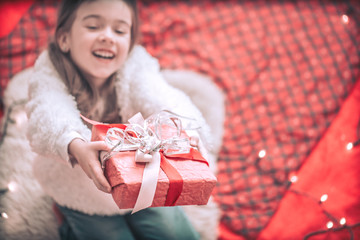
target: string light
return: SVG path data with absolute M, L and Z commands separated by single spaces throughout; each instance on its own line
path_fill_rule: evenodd
M 324 202 L 328 199 L 328 195 L 327 194 L 323 194 L 320 199 L 321 204 L 322 203 Z
M 265 157 L 266 153 L 266 151 L 265 150 L 261 150 L 261 152 L 260 150 L 258 154 L 259 158 L 261 158 Z
M 360 223 L 357 223 L 353 225 L 348 225 L 346 224 L 347 222 L 345 217 L 343 217 L 339 220 L 335 217 L 329 212 L 322 208 L 324 214 L 331 220 L 326 223 L 326 229 L 323 229 L 309 233 L 304 237 L 304 240 L 307 240 L 312 237 L 320 234 L 324 234 L 330 231 L 340 231 L 345 228 L 349 231 L 350 237 L 351 240 L 355 239 L 354 238 L 354 233 L 352 229 L 352 228 L 359 227 Z M 360 138 L 354 142 L 350 142 L 346 144 L 346 150 L 350 151 L 351 150 L 355 147 L 359 145 L 360 145 Z M 290 189 L 290 191 L 303 196 L 316 200 L 316 198 L 314 198 L 310 195 L 305 192 L 300 192 L 294 189 Z M 323 202 L 327 201 L 329 196 L 327 195 L 329 194 L 323 194 L 320 198 L 319 205 L 321 206 Z M 289 180 L 293 183 L 297 181 L 298 181 L 298 177 L 296 176 L 292 176 Z M 333 224 L 336 223 L 337 227 Z
M 27 116 L 25 111 L 17 111 L 17 112 L 13 114 L 14 119 L 16 127 L 19 129 L 21 129 L 27 121 Z
M 9 117 L 13 115 L 12 114 L 14 110 L 17 106 L 23 106 L 27 101 L 27 99 L 22 99 L 17 101 L 16 101 L 12 104 L 9 107 L 5 115 L 6 117 L 5 121 L 3 125 L 3 129 L 1 129 L 0 142 L 0 147 L 3 143 L 6 135 L 7 135 L 7 131 L 8 125 L 15 122 L 16 124 L 16 119 L 15 121 Z M 17 120 L 19 121 L 17 125 L 19 127 L 20 125 L 18 124 L 22 124 L 22 121 L 25 116 L 19 116 Z
M 7 219 L 9 218 L 7 214 L 8 213 L 2 212 L 1 215 L 2 218 Z
M 18 129 L 25 123 L 27 119 L 26 115 L 24 111 L 19 112 L 17 111 L 14 112 L 15 108 L 20 105 L 24 105 L 27 101 L 26 99 L 22 99 L 13 103 L 8 109 L 5 115 L 6 116 L 5 122 L 3 125 L 3 127 L 0 132 L 1 132 L 0 137 L 0 147 L 4 142 L 5 136 L 7 135 L 8 125 L 12 123 L 14 123 Z M 7 194 L 9 192 L 15 192 L 17 189 L 17 183 L 13 181 L 9 182 L 6 188 L 1 188 L 0 191 L 0 196 L 1 198 L 3 194 Z M 0 214 L 0 218 L 5 219 L 9 219 L 9 215 L 5 212 L 1 212 Z M 10 116 L 16 117 L 15 118 L 15 120 L 10 118 Z
M 297 182 L 298 178 L 295 174 L 294 177 L 293 175 L 290 179 L 290 182 L 294 183 Z
M 347 150 L 351 150 L 353 147 L 353 143 L 351 142 L 347 144 L 346 147 Z
M 15 182 L 11 182 L 8 184 L 8 188 L 10 192 L 12 192 L 16 191 L 17 187 L 17 184 Z
M 342 17 L 342 21 L 344 24 L 348 24 L 349 20 L 349 17 L 347 15 L 343 14 Z
M 334 225 L 332 221 L 329 221 L 329 223 L 328 221 L 326 225 L 328 229 L 331 229 Z
M 2 196 L 2 195 L 7 193 L 8 191 L 12 192 L 16 191 L 17 185 L 14 181 L 10 182 L 7 186 L 7 188 L 4 188 L 0 189 L 0 196 Z M 7 219 L 9 218 L 8 214 L 5 212 L 1 212 L 0 217 L 0 218 Z
M 3 127 L 0 131 L 0 145 L 1 147 L 4 142 L 4 140 L 7 134 L 7 132 L 9 124 L 15 124 L 15 126 L 19 129 L 26 123 L 27 119 L 27 117 L 25 111 L 22 111 L 16 110 L 17 105 L 18 106 L 23 106 L 27 101 L 27 99 L 22 99 L 17 101 L 16 101 L 12 104 L 9 107 L 5 115 L 6 117 L 4 124 L 2 125 Z M 14 192 L 17 190 L 18 186 L 16 182 L 12 181 L 8 183 L 7 187 L 3 188 L 0 188 L 0 197 L 10 192 Z M 5 212 L 1 212 L 0 214 L 0 218 L 5 219 L 9 219 L 9 215 Z M 14 118 L 16 119 L 12 119 L 11 116 Z

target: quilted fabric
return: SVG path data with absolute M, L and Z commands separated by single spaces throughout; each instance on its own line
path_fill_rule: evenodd
M 233 0 L 221 1 L 210 0 L 188 1 L 183 0 L 169 1 L 144 1 L 139 2 L 141 22 L 142 43 L 152 55 L 158 58 L 163 68 L 188 69 L 204 73 L 212 77 L 215 83 L 222 88 L 226 96 L 226 108 L 225 131 L 222 149 L 219 156 L 218 173 L 218 184 L 214 192 L 214 196 L 222 211 L 220 239 L 237 238 L 255 239 L 272 219 L 291 183 L 290 179 L 300 168 L 324 134 L 338 113 L 360 75 L 360 27 L 360 4 L 357 0 L 339 1 L 314 0 L 310 1 L 237 1 Z M 38 0 L 26 12 L 10 34 L 0 39 L 0 84 L 2 92 L 11 76 L 32 64 L 41 50 L 45 48 L 54 28 L 57 2 Z

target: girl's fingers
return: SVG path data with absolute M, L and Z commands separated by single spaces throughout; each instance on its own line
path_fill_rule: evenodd
M 106 193 L 111 193 L 111 188 L 109 184 L 108 183 L 106 184 L 100 179 L 94 178 L 93 181 L 97 188 L 102 191 Z M 106 179 L 105 180 L 106 182 Z
M 101 167 L 99 163 L 98 165 L 92 167 L 91 171 L 92 173 L 92 179 L 99 190 L 104 191 L 102 192 L 110 193 L 111 191 L 111 187 L 104 175 Z
M 90 142 L 91 145 L 94 150 L 101 151 L 108 151 L 110 150 L 110 146 L 109 148 L 108 145 L 103 141 L 93 141 L 95 142 Z
M 82 141 L 74 141 L 72 146 L 72 150 L 74 150 L 76 158 L 79 164 L 88 177 L 93 180 L 94 183 L 98 189 L 104 192 L 109 193 L 111 192 L 111 187 L 104 175 L 102 169 L 101 164 L 98 158 L 99 151 L 108 151 L 110 150 L 106 143 L 103 141 L 86 142 Z

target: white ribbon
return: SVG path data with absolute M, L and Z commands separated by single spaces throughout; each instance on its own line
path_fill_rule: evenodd
M 143 174 L 142 182 L 137 200 L 134 207 L 132 211 L 132 214 L 136 212 L 151 206 L 155 195 L 158 178 L 160 167 L 160 163 L 161 159 L 160 154 L 158 151 L 153 153 L 149 156 L 153 156 L 151 161 L 146 163 Z M 148 155 L 150 154 L 139 153 L 139 151 L 137 151 L 137 158 L 139 157 L 138 154 Z M 142 157 L 140 158 L 146 159 L 146 157 Z
M 145 121 L 140 112 L 129 119 L 129 124 L 125 130 L 117 128 L 110 128 L 106 134 L 105 141 L 112 149 L 108 152 L 101 155 L 103 168 L 106 161 L 118 152 L 132 150 L 136 150 L 135 159 L 136 162 L 145 162 L 146 164 L 143 174 L 142 182 L 137 200 L 133 209 L 132 213 L 136 212 L 151 206 L 155 195 L 160 167 L 161 156 L 158 150 L 162 149 L 165 155 L 188 153 L 190 149 L 189 139 L 180 137 L 182 129 L 182 123 L 179 117 L 182 117 L 168 111 L 163 111 L 159 113 L 151 116 Z M 163 126 L 165 125 L 172 126 L 174 131 L 169 139 L 163 136 Z M 187 120 L 193 120 L 188 118 Z

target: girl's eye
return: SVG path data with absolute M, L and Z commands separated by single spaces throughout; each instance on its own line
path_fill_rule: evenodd
M 116 30 L 114 31 L 118 34 L 125 34 L 125 31 L 121 30 Z
M 98 29 L 98 26 L 94 25 L 90 25 L 86 27 L 91 30 L 95 30 Z

